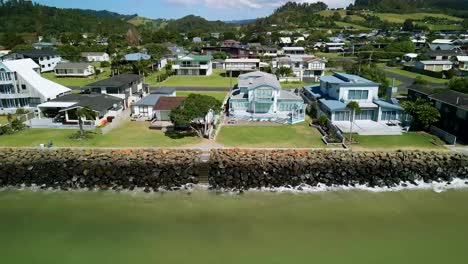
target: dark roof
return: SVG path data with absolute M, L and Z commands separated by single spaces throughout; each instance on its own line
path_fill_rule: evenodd
M 114 104 L 118 104 L 123 102 L 123 99 L 114 96 L 103 94 L 68 94 L 50 101 L 55 102 L 78 102 L 73 106 L 69 107 L 68 109 L 76 108 L 77 106 L 86 107 L 98 112 L 102 112 L 112 108 Z
M 438 101 L 466 110 L 468 110 L 468 94 L 466 94 L 458 92 L 452 90 L 448 90 L 448 91 L 433 94 L 429 96 L 432 99 Z
M 134 74 L 120 74 L 107 79 L 106 79 L 89 84 L 86 86 L 97 87 L 121 87 L 125 85 L 127 85 L 133 82 L 139 81 L 141 78 L 141 76 Z
M 61 62 L 56 65 L 55 69 L 84 69 L 88 68 L 91 64 L 87 63 L 74 63 L 66 62 L 68 63 L 62 62 Z
M 425 95 L 430 95 L 434 93 L 434 88 L 429 86 L 419 85 L 413 85 L 407 88 L 410 90 L 412 90 Z M 441 88 L 443 88 L 442 86 Z
M 172 110 L 176 108 L 182 104 L 182 102 L 188 97 L 160 97 L 155 107 L 155 110 Z
M 151 94 L 169 95 L 175 92 L 176 92 L 176 88 L 170 87 L 150 87 L 149 89 Z
M 426 53 L 426 55 L 431 56 L 451 56 L 462 55 L 463 53 L 459 51 L 453 50 L 428 50 Z
M 39 50 L 33 49 L 35 50 L 20 50 L 15 52 L 18 54 L 20 54 L 26 57 L 31 58 L 37 58 L 47 56 L 56 56 L 59 54 L 54 50 Z

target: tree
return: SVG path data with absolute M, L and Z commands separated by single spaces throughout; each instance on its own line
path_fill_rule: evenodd
M 76 113 L 76 114 L 78 118 L 80 133 L 81 137 L 84 138 L 85 136 L 85 132 L 83 126 L 84 119 L 85 120 L 92 120 L 96 119 L 96 114 L 94 111 L 87 107 L 83 107 L 81 108 L 77 108 Z
M 336 11 L 335 11 L 332 16 L 333 21 L 341 21 L 342 17 L 340 13 Z
M 418 76 L 414 79 L 413 84 L 416 85 L 420 85 L 425 86 L 429 84 L 429 82 L 421 77 L 422 76 Z
M 16 52 L 22 50 L 32 50 L 36 49 L 31 45 L 25 44 L 18 44 L 20 45 L 16 45 L 12 50 L 12 52 Z
M 80 49 L 77 47 L 70 45 L 62 45 L 57 48 L 58 53 L 62 56 L 61 57 L 74 62 L 80 61 L 82 59 Z
M 441 116 L 437 109 L 431 105 L 429 101 L 421 98 L 416 99 L 418 100 L 412 101 L 407 101 L 402 103 L 402 106 L 405 110 L 405 112 L 413 117 L 413 126 L 418 129 L 428 130 L 431 125 L 439 120 Z
M 447 79 L 451 79 L 457 75 L 457 71 L 455 69 L 451 69 L 443 72 Z
M 464 93 L 468 94 L 468 77 L 463 77 L 465 78 L 455 78 L 451 79 L 448 85 L 449 89 L 463 93 Z
M 213 54 L 213 58 L 216 59 L 222 59 L 224 60 L 228 58 L 230 56 L 225 52 L 217 52 Z
M 132 27 L 127 32 L 125 36 L 125 39 L 129 45 L 138 46 L 140 42 L 140 35 L 137 29 Z
M 194 131 L 199 137 L 203 137 L 204 134 L 205 136 L 206 128 L 205 124 L 201 124 L 198 122 L 193 121 L 198 118 L 203 118 L 211 111 L 218 113 L 221 109 L 222 102 L 213 97 L 204 95 L 194 94 L 190 94 L 188 98 L 183 101 L 181 105 L 171 112 L 170 117 L 171 121 L 175 124 L 176 127 L 188 127 Z
M 289 67 L 281 67 L 277 69 L 276 73 L 280 75 L 282 77 L 284 77 L 292 75 L 293 73 L 292 69 Z
M 350 117 L 350 127 L 349 140 L 351 144 L 352 142 L 353 124 L 354 123 L 355 115 L 361 113 L 361 109 L 359 105 L 360 104 L 355 101 L 352 101 L 347 104 L 347 108 L 351 110 L 352 111 L 352 115 Z
M 406 31 L 413 31 L 414 29 L 414 21 L 411 19 L 406 19 L 403 24 L 403 30 Z
M 149 55 L 150 55 L 155 59 L 159 59 L 168 54 L 169 52 L 168 48 L 165 46 L 160 44 L 156 44 L 152 43 L 145 46 Z
M 15 33 L 9 32 L 8 32 L 4 34 L 0 42 L 5 48 L 9 49 L 13 48 L 18 45 L 23 44 L 24 44 L 24 41 L 22 37 Z
M 367 64 L 348 64 L 350 65 L 345 65 L 345 71 L 351 74 L 359 75 L 367 79 L 371 80 L 375 82 L 380 83 L 379 90 L 379 95 L 382 96 L 386 94 L 388 86 L 390 85 L 389 81 L 385 72 L 379 67 L 378 67 L 374 64 L 369 65 Z

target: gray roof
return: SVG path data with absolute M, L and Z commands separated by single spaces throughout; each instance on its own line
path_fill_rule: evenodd
M 103 94 L 68 94 L 61 97 L 51 100 L 51 102 L 76 102 L 78 103 L 68 108 L 69 109 L 75 108 L 79 106 L 82 107 L 87 107 L 97 112 L 102 112 L 112 108 L 114 104 L 120 104 L 124 100 L 114 96 Z
M 135 106 L 155 106 L 159 100 L 159 98 L 163 95 L 159 94 L 151 94 L 145 97 L 141 100 L 133 104 Z
M 427 61 L 420 61 L 419 63 L 426 65 L 451 65 L 454 63 L 450 61 L 441 61 L 433 60 L 429 60 Z
M 150 87 L 149 89 L 151 94 L 169 95 L 175 92 L 176 92 L 176 88 L 170 87 Z
M 320 104 L 321 103 L 331 111 L 342 110 L 348 109 L 347 108 L 346 104 L 338 100 L 331 100 L 323 99 L 319 99 Z
M 61 62 L 56 65 L 55 69 L 85 69 L 87 68 L 92 65 L 88 63 L 79 63 L 65 62 Z
M 277 89 L 281 89 L 281 86 L 275 75 L 259 71 L 255 71 L 255 72 L 248 73 L 240 75 L 239 74 L 238 85 L 240 87 L 248 87 L 248 89 L 252 89 L 263 85 L 267 85 L 273 87 Z
M 141 76 L 134 74 L 119 74 L 121 75 L 116 75 L 110 78 L 95 82 L 87 85 L 89 87 L 121 87 L 137 81 L 141 80 Z
M 451 90 L 447 90 L 447 91 L 439 93 L 436 93 L 429 96 L 431 99 L 445 103 L 456 107 L 464 110 L 468 110 L 468 94 L 466 94 Z
M 54 50 L 49 50 L 45 49 L 43 50 L 39 50 L 33 49 L 35 50 L 20 50 L 15 52 L 18 54 L 20 54 L 26 57 L 31 58 L 36 58 L 48 56 L 55 56 L 59 54 Z
M 303 102 L 303 99 L 299 96 L 289 91 L 281 90 L 280 93 L 278 100 L 285 101 L 299 101 Z
M 82 52 L 81 55 L 82 57 L 93 56 L 102 56 L 106 54 L 106 52 Z
M 334 84 L 338 84 L 342 86 L 357 86 L 355 85 L 362 86 L 379 86 L 379 84 L 372 81 L 356 75 L 341 73 L 336 73 L 332 76 L 321 76 L 320 80 L 325 82 Z

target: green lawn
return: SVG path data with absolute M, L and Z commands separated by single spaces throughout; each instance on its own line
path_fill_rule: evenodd
M 270 126 L 223 126 L 219 135 L 218 134 L 217 142 L 228 147 L 242 147 L 265 148 L 324 148 L 327 146 L 322 142 L 320 133 L 317 129 L 309 127 L 307 122 L 294 125 Z
M 342 22 L 338 21 L 335 21 L 335 23 L 337 26 L 345 28 L 346 27 L 353 27 L 358 30 L 373 30 L 370 28 L 366 27 L 351 23 Z
M 109 77 L 111 73 L 110 67 L 101 68 L 98 63 L 92 63 L 96 68 L 100 68 L 104 71 L 97 77 L 93 76 L 86 78 L 64 77 L 59 78 L 55 76 L 56 75 L 52 72 L 43 73 L 42 76 L 43 77 L 60 84 L 64 86 L 74 86 L 78 87 L 87 85 L 103 79 L 109 78 Z
M 47 129 L 29 129 L 12 135 L 4 136 L 0 136 L 0 146 L 17 147 L 35 147 L 41 144 L 46 144 L 51 140 L 55 147 L 177 147 L 200 143 L 201 139 L 194 137 L 186 137 L 178 139 L 173 139 L 167 136 L 162 131 L 148 130 L 149 122 L 128 122 L 123 127 L 116 129 L 105 135 L 97 134 L 93 139 L 82 141 L 76 141 L 68 138 L 77 131 L 71 130 Z
M 444 84 L 448 82 L 448 81 L 449 80 L 445 79 L 436 78 L 425 75 L 412 72 L 397 68 L 387 67 L 383 70 L 390 72 L 398 74 L 412 78 L 420 77 L 425 80 L 432 83 Z
M 161 86 L 174 87 L 222 87 L 231 88 L 230 83 L 233 87 L 237 82 L 237 78 L 233 77 L 231 83 L 229 77 L 224 77 L 226 71 L 222 70 L 214 70 L 212 76 L 172 76 L 163 82 L 162 81 Z
M 437 137 L 423 132 L 410 132 L 402 135 L 390 136 L 367 136 L 353 135 L 354 138 L 357 138 L 359 144 L 355 145 L 351 145 L 353 149 L 376 150 L 396 150 L 400 149 L 417 150 L 445 150 L 444 142 Z
M 227 92 L 208 92 L 190 91 L 177 91 L 177 96 L 188 96 L 191 94 L 198 94 L 211 96 L 217 99 L 222 102 L 223 102 L 227 94 Z
M 463 20 L 464 19 L 448 15 L 443 14 L 427 13 L 410 13 L 406 14 L 386 13 L 376 13 L 375 15 L 379 17 L 383 20 L 388 21 L 394 23 L 404 23 L 404 21 L 408 19 L 417 20 L 421 20 L 425 18 L 426 17 L 430 17 L 441 18 L 451 20 L 455 22 L 459 22 Z
M 308 194 L 246 193 L 240 196 L 230 195 L 217 195 L 209 192 L 195 191 L 190 195 L 180 192 L 149 194 L 137 193 L 85 192 L 0 191 L 0 243 L 2 263 L 69 264 L 187 263 L 199 264 L 239 264 L 304 263 L 339 264 L 348 263 L 376 263 L 387 264 L 404 263 L 421 264 L 464 263 L 468 257 L 466 246 L 468 242 L 467 208 L 468 192 L 463 190 L 440 193 L 422 191 L 377 193 L 365 192 L 336 192 Z

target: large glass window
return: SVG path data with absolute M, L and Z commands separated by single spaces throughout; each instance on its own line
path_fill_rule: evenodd
M 355 120 L 373 120 L 374 116 L 374 110 L 362 110 L 360 114 L 356 114 L 355 116 Z
M 334 117 L 334 121 L 350 121 L 350 112 L 348 111 L 336 111 Z
M 271 103 L 256 103 L 252 104 L 253 109 L 250 110 L 254 113 L 266 113 L 270 112 L 272 105 Z
M 395 111 L 382 111 L 382 115 L 381 120 L 388 121 L 393 120 L 397 120 L 397 112 Z
M 271 99 L 271 98 L 273 94 L 273 90 L 271 89 L 266 89 L 262 88 L 260 89 L 256 89 L 255 91 L 255 95 L 257 99 Z
M 348 100 L 367 100 L 368 98 L 368 90 L 349 90 L 348 95 Z

